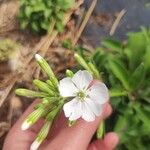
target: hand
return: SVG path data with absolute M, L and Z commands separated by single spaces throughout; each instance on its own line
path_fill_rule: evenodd
M 67 120 L 62 112 L 52 127 L 50 132 L 47 138 L 43 144 L 41 145 L 40 150 L 93 150 L 111 150 L 115 148 L 118 143 L 118 136 L 114 133 L 107 133 L 104 138 L 103 140 L 97 140 L 90 143 L 92 137 L 101 121 L 110 115 L 112 111 L 110 104 L 106 103 L 104 106 L 103 112 L 101 116 L 97 118 L 94 122 L 87 122 L 81 119 L 78 120 L 74 126 L 70 127 L 69 128 L 67 124 Z M 17 122 L 12 128 L 8 134 L 5 141 L 4 145 L 3 150 L 29 150 L 31 145 L 44 122 L 44 120 L 40 119 L 37 123 L 28 129 L 29 130 L 23 131 L 21 129 L 21 125 L 28 114 L 30 114 L 33 110 L 33 106 L 34 108 L 35 104 L 39 103 L 39 100 L 34 101 L 29 107 Z

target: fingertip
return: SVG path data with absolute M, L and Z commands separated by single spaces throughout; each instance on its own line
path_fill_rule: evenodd
M 102 115 L 104 119 L 111 115 L 112 111 L 112 108 L 110 104 L 109 103 L 105 103 L 107 104 L 104 104 L 103 108 L 103 112 Z
M 116 133 L 112 132 L 108 133 L 107 133 L 104 138 L 104 142 L 106 146 L 112 149 L 113 149 L 118 145 L 119 141 L 119 137 Z

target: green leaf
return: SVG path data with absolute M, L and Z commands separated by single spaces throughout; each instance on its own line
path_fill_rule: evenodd
M 142 91 L 140 93 L 140 98 L 144 100 L 148 103 L 150 104 L 150 87 L 144 89 L 147 89 Z M 149 83 L 150 83 L 150 81 L 145 81 Z
M 147 29 L 146 28 L 142 26 L 141 28 L 142 32 L 145 37 L 147 43 L 149 43 L 150 41 L 150 36 Z
M 110 88 L 109 93 L 111 98 L 114 97 L 118 97 L 127 96 L 128 95 L 127 91 L 120 89 L 122 88 L 118 88 L 114 89 L 115 88 L 111 89 Z
M 116 40 L 110 39 L 106 39 L 100 43 L 102 44 L 102 45 L 108 49 L 114 51 L 121 53 L 122 51 L 122 44 Z
M 109 67 L 114 75 L 116 76 L 116 79 L 117 77 L 125 88 L 126 90 L 130 90 L 130 87 L 128 79 L 129 79 L 128 73 L 126 69 L 124 68 L 126 67 L 121 66 L 118 62 L 113 60 L 109 60 Z
M 67 39 L 63 41 L 62 45 L 64 48 L 69 49 L 71 50 L 72 48 L 72 44 L 70 39 Z
M 129 35 L 129 37 L 127 45 L 127 49 L 131 51 L 130 54 L 130 65 L 131 69 L 133 69 L 139 65 L 143 59 L 143 55 L 144 55 L 146 49 L 147 41 L 143 33 L 144 32 L 139 32 L 135 33 L 131 33 L 127 35 Z M 129 51 L 128 52 L 129 54 Z
M 33 10 L 29 7 L 25 7 L 25 14 L 27 17 L 31 17 L 29 16 L 31 15 Z
M 64 28 L 64 26 L 62 22 L 63 21 L 57 21 L 56 24 L 56 28 L 59 32 L 63 32 Z
M 144 58 L 144 62 L 147 70 L 150 72 L 150 44 L 148 45 L 147 45 L 145 54 Z
M 116 132 L 120 135 L 121 135 L 121 133 L 125 131 L 128 125 L 128 122 L 126 117 L 121 115 L 120 115 L 117 120 L 115 125 L 114 130 Z
M 124 49 L 124 54 L 125 54 L 130 64 L 131 62 L 132 64 L 132 57 L 133 53 L 132 50 L 127 47 Z
M 57 19 L 61 21 L 61 23 L 64 17 L 64 12 L 63 11 L 59 11 L 59 13 L 57 15 Z
M 44 13 L 45 18 L 49 18 L 52 14 L 52 10 L 50 10 L 46 9 L 43 13 Z
M 38 23 L 36 22 L 32 22 L 31 25 L 32 29 L 34 32 L 38 32 L 39 30 Z
M 36 0 L 27 1 L 29 0 L 21 0 L 20 3 L 20 10 L 19 17 L 18 17 L 23 30 L 24 29 L 28 28 L 35 33 L 47 33 L 49 30 L 49 26 L 51 25 L 52 21 L 55 21 L 56 23 L 55 28 L 58 32 L 62 32 L 64 28 L 63 21 L 64 17 L 64 13 L 65 13 L 71 8 L 74 6 L 75 0 L 56 0 L 52 1 L 38 0 L 34 1 Z M 28 23 L 28 26 L 25 24 Z M 26 23 L 21 23 L 24 22 Z
M 143 51 L 144 50 L 146 45 L 146 41 L 143 33 L 141 32 L 137 32 L 135 33 L 129 33 L 128 35 L 129 37 L 127 47 L 128 45 L 128 49 L 129 48 L 135 52 L 138 52 L 136 53 Z
M 76 0 L 57 0 L 57 4 L 61 7 L 61 9 L 65 11 L 69 9 L 74 5 L 75 1 Z
M 36 3 L 38 4 L 34 5 L 33 10 L 35 12 L 40 12 L 45 10 L 46 8 L 45 4 L 40 2 L 41 3 Z M 32 8 L 31 7 L 31 9 L 32 9 Z
M 145 72 L 144 64 L 142 62 L 135 70 L 131 76 L 130 79 L 130 85 L 131 85 L 133 90 L 134 90 L 139 87 L 143 80 L 144 80 Z
M 26 21 L 22 21 L 20 25 L 21 29 L 25 29 L 28 25 L 28 22 Z
M 142 108 L 142 107 L 134 105 L 134 107 L 137 113 L 137 117 L 141 120 L 142 120 L 142 121 L 148 129 L 149 131 L 150 134 L 150 125 L 149 127 L 150 123 L 150 117 L 149 119 L 150 113 L 146 114 Z

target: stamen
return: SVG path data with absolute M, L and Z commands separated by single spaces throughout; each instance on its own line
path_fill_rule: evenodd
M 86 96 L 85 92 L 81 91 L 80 90 L 77 94 L 77 98 L 78 96 L 79 100 L 84 101 L 84 100 Z

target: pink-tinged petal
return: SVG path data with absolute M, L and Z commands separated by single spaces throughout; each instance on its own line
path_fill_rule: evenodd
M 74 99 L 64 104 L 63 108 L 65 116 L 67 117 L 71 117 L 70 116 L 74 110 L 74 107 L 75 109 L 78 105 L 78 101 L 75 97 Z
M 90 99 L 100 104 L 102 104 L 106 103 L 109 99 L 109 93 L 107 88 L 105 84 L 101 82 L 97 83 L 96 83 L 90 87 L 87 91 L 87 95 L 88 95 Z
M 102 105 L 96 102 L 95 101 L 88 98 L 87 97 L 85 101 L 88 105 L 88 106 L 96 116 L 100 116 L 102 112 Z
M 72 80 L 77 87 L 78 88 L 81 90 L 86 89 L 87 89 L 90 83 L 92 82 L 93 78 L 92 76 L 88 71 L 84 70 L 83 71 L 79 70 L 73 77 Z
M 69 78 L 65 78 L 61 80 L 60 81 L 58 86 L 59 90 L 61 96 L 66 97 L 70 97 L 75 96 L 78 91 L 78 90 L 72 81 L 71 78 L 67 77 Z
M 95 116 L 93 112 L 91 110 L 86 102 L 82 102 L 82 117 L 85 121 L 90 122 L 95 120 Z
M 82 103 L 81 105 L 82 102 L 78 100 L 78 104 L 77 102 L 76 107 L 73 108 L 72 113 L 69 118 L 70 121 L 72 121 L 76 120 L 82 116 L 82 111 L 81 107 Z

